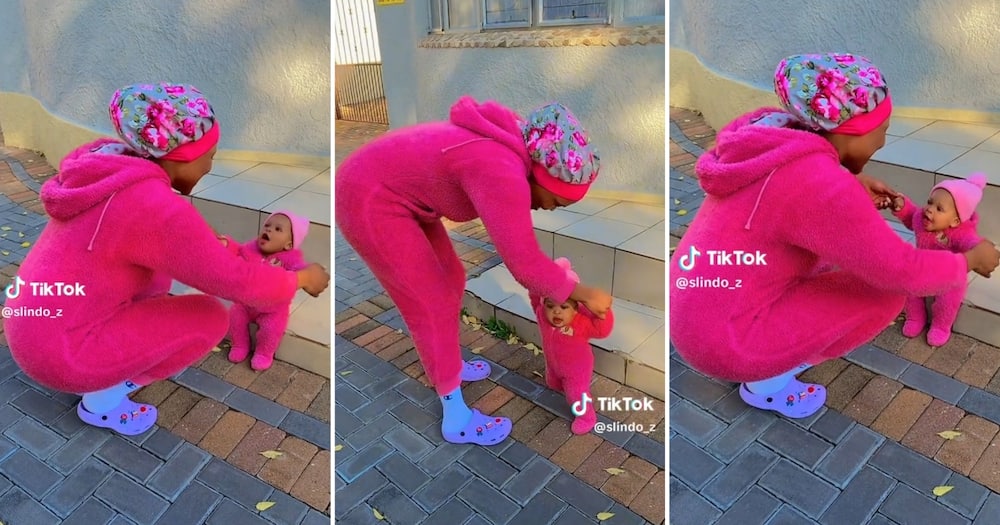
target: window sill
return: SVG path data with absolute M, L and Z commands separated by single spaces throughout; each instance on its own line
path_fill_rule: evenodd
M 440 33 L 428 35 L 420 42 L 419 47 L 426 48 L 498 48 L 524 47 L 623 46 L 661 44 L 665 44 L 665 25 L 643 25 L 639 26 L 607 27 L 603 26 L 587 26 L 538 28 L 527 30 L 490 30 L 472 33 Z

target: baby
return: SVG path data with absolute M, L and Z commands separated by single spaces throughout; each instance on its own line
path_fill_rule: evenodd
M 978 219 L 975 209 L 981 199 L 986 182 L 985 174 L 975 173 L 966 180 L 948 180 L 935 185 L 932 189 L 926 206 L 918 209 L 905 195 L 893 198 L 893 213 L 906 226 L 916 233 L 916 247 L 923 249 L 947 250 L 957 253 L 963 253 L 975 247 L 981 240 L 976 231 Z M 968 285 L 963 284 L 934 298 L 931 308 L 931 323 L 926 342 L 933 347 L 943 346 L 950 338 L 952 326 L 957 316 Z M 905 304 L 906 320 L 901 332 L 907 337 L 914 337 L 921 333 L 928 319 L 924 297 L 910 297 Z
M 309 220 L 285 211 L 279 211 L 270 215 L 263 224 L 259 236 L 241 245 L 226 236 L 220 236 L 220 240 L 233 252 L 250 261 L 256 260 L 263 264 L 283 267 L 288 270 L 299 271 L 307 266 L 300 247 L 308 231 Z M 250 339 L 249 324 L 254 321 L 258 326 L 256 346 L 251 363 L 252 369 L 260 371 L 268 369 L 272 364 L 274 355 L 286 330 L 290 313 L 290 303 L 271 309 L 260 309 L 234 302 L 230 311 L 230 334 L 232 345 L 228 357 L 231 362 L 237 363 L 245 360 L 250 351 Z
M 589 388 L 593 374 L 594 354 L 588 339 L 594 338 L 599 339 L 607 337 L 611 332 L 614 320 L 612 310 L 608 310 L 605 319 L 598 318 L 584 306 L 571 299 L 561 304 L 549 298 L 543 298 L 531 292 L 529 298 L 538 322 L 546 364 L 546 384 L 554 390 L 564 392 L 576 416 L 571 426 L 573 434 L 586 434 L 595 426 L 597 419 Z M 570 278 L 579 283 L 581 279 L 572 271 L 569 259 L 559 258 L 554 261 L 565 270 Z

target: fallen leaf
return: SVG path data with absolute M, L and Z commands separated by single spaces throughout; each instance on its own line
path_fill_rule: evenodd
M 283 455 L 283 452 L 278 451 L 274 450 L 268 450 L 266 451 L 260 453 L 260 454 L 265 457 L 269 459 L 275 459 L 278 457 Z
M 604 521 L 609 519 L 616 515 L 615 514 L 610 512 L 602 512 L 597 514 L 597 517 L 598 521 Z
M 505 341 L 510 345 L 515 345 L 519 344 L 519 340 L 517 336 L 516 335 L 512 335 Z
M 213 353 L 216 353 L 221 351 L 222 350 L 218 347 L 214 347 L 212 350 Z
M 469 351 L 473 354 L 480 354 L 484 348 L 485 347 L 474 347 L 476 348 L 473 348 Z
M 539 349 L 538 348 L 534 343 L 529 342 L 522 346 L 525 348 L 529 350 L 535 351 Z M 537 355 L 537 354 L 538 353 L 534 354 Z
M 349 370 L 345 371 L 339 373 L 341 374 L 338 375 L 345 376 L 349 375 L 353 373 L 353 371 Z
M 372 510 L 374 515 L 377 520 L 381 521 L 385 520 L 385 516 L 376 509 L 373 506 Z
M 676 205 L 682 204 L 680 203 L 682 202 L 678 199 L 674 199 L 675 206 Z
M 259 511 L 264 511 L 274 506 L 276 502 L 265 501 L 261 501 L 263 502 L 258 502 L 256 505 L 256 509 Z
M 23 232 L 18 232 L 18 236 L 19 238 L 23 238 L 25 235 L 24 236 Z
M 933 489 L 933 494 L 936 496 L 942 496 L 946 494 L 951 491 L 955 487 L 951 486 L 938 486 Z
M 684 180 L 684 176 L 681 176 L 677 179 L 680 180 Z
M 336 446 L 335 444 L 334 450 L 335 452 L 343 449 L 343 445 L 339 444 L 337 444 Z
M 26 241 L 24 242 L 22 242 L 20 246 L 26 248 L 30 246 L 31 244 L 30 242 Z
M 949 430 L 950 431 L 944 431 L 936 434 L 945 439 L 951 440 L 963 434 L 957 431 L 953 431 Z
M 533 371 L 533 374 L 539 377 L 545 377 L 541 373 L 537 371 Z
M 1 228 L 0 226 L 0 230 L 5 231 L 10 231 L 12 228 L 8 226 L 2 226 Z
M 3 250 L 5 251 L 0 251 L 0 254 L 4 255 L 2 256 L 7 256 L 11 254 L 9 253 L 11 252 Z
M 605 471 L 612 475 L 619 475 L 625 473 L 626 471 L 622 469 L 618 468 L 606 468 Z
M 683 216 L 687 214 L 688 213 L 686 209 L 682 209 L 677 211 L 677 215 L 679 216 Z
M 397 333 L 402 334 L 404 333 L 402 329 L 397 329 L 396 331 Z

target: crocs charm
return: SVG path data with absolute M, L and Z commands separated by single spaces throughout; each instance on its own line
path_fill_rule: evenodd
M 560 331 L 563 335 L 572 336 L 574 335 L 573 328 L 570 326 L 564 326 Z
M 794 405 L 795 397 L 794 395 L 789 395 L 787 398 L 786 402 L 787 406 L 788 406 L 790 407 Z
M 476 362 L 474 366 L 475 366 L 480 369 L 484 367 L 483 366 L 481 362 Z
M 450 401 L 452 398 L 452 396 L 450 395 L 445 395 L 444 398 L 444 400 Z
M 476 430 L 476 435 L 479 437 L 483 436 L 483 427 L 477 427 Z
M 140 406 L 139 409 L 135 410 L 130 413 L 122 413 L 120 419 L 119 423 L 123 425 L 127 423 L 130 415 L 132 420 L 146 412 L 146 406 Z
M 806 391 L 799 392 L 797 398 L 800 401 L 804 400 L 808 395 L 815 393 L 815 387 L 809 386 Z M 789 407 L 793 406 L 796 400 L 796 396 L 794 394 L 790 394 L 787 398 L 786 403 Z
M 133 389 L 137 388 L 135 384 L 131 381 L 126 381 L 125 384 L 126 387 L 130 389 Z

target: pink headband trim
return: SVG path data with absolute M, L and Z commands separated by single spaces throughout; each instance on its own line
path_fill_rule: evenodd
M 831 133 L 845 135 L 860 136 L 865 135 L 878 128 L 888 119 L 891 113 L 891 100 L 887 92 L 885 98 L 871 111 L 857 115 L 849 119 L 839 126 L 831 131 Z
M 179 162 L 190 162 L 197 159 L 212 149 L 218 143 L 220 136 L 219 125 L 217 120 L 208 131 L 198 140 L 180 145 L 161 157 L 161 159 Z

